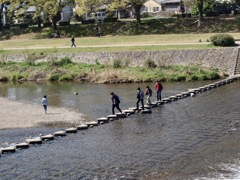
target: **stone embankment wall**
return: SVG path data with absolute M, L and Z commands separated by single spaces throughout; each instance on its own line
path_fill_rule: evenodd
M 216 68 L 230 75 L 233 75 L 236 63 L 238 48 L 218 48 L 216 49 L 209 49 L 187 50 L 175 50 L 153 51 L 126 52 L 98 52 L 90 53 L 92 52 L 78 53 L 70 53 L 72 54 L 65 53 L 61 53 L 57 54 L 58 59 L 68 56 L 70 58 L 75 62 L 80 62 L 85 63 L 94 64 L 98 63 L 103 64 L 107 63 L 112 64 L 114 60 L 121 60 L 124 65 L 127 61 L 129 64 L 129 66 L 143 66 L 145 61 L 148 59 L 154 60 L 157 65 L 174 65 L 172 64 L 181 65 L 200 65 L 209 68 Z M 6 58 L 7 60 L 22 61 L 26 58 L 26 55 L 10 55 Z M 41 60 L 47 60 L 47 57 L 40 59 Z

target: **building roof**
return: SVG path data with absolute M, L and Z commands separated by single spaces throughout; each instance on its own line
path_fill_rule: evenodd
M 161 2 L 161 4 L 174 3 L 179 3 L 183 0 L 165 0 Z
M 166 0 L 155 0 L 156 2 L 160 4 L 164 1 Z

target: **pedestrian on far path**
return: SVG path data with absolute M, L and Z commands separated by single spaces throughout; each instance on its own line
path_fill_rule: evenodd
M 109 93 L 111 94 L 112 106 L 112 112 L 113 116 L 115 113 L 114 109 L 117 108 L 122 114 L 122 111 L 119 106 L 120 102 L 120 99 L 118 95 L 117 95 L 113 92 Z
M 75 38 L 76 37 L 72 36 L 71 41 L 72 42 L 71 49 L 73 46 L 76 47 L 75 42 Z
M 48 96 L 44 95 L 41 101 L 41 103 L 44 109 L 45 114 L 47 114 L 47 110 L 48 102 L 47 97 Z
M 146 104 L 151 105 L 151 101 L 150 98 L 152 95 L 152 91 L 150 87 L 148 86 L 146 86 L 145 94 L 147 97 L 147 99 Z
M 137 89 L 138 94 L 137 92 L 137 101 L 136 106 L 137 104 L 137 109 L 139 109 L 139 102 L 141 102 L 143 111 L 144 109 L 144 101 L 143 103 L 144 99 L 144 93 L 139 86 Z

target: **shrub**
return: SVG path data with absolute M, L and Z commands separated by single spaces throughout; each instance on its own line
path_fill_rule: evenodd
M 59 79 L 60 75 L 56 73 L 54 73 L 52 74 L 48 77 L 49 82 L 50 81 L 57 81 Z
M 104 19 L 104 22 L 117 22 L 118 18 L 114 17 L 108 17 Z
M 147 59 L 144 63 L 145 67 L 150 68 L 156 68 L 157 66 L 153 60 L 149 59 Z
M 63 66 L 68 64 L 72 64 L 73 63 L 71 59 L 69 57 L 65 57 L 63 58 L 58 62 L 56 63 L 60 66 Z
M 176 81 L 185 81 L 186 80 L 186 76 L 182 75 L 176 77 Z
M 226 34 L 216 34 L 218 35 L 214 35 L 210 37 L 210 41 L 214 44 L 212 45 L 225 47 L 229 46 L 233 46 L 235 45 L 235 41 L 233 37 L 233 36 Z
M 16 81 L 24 77 L 20 74 L 15 74 L 11 76 L 10 79 L 12 81 Z
M 118 68 L 122 67 L 122 64 L 121 60 L 114 60 L 113 62 L 113 66 L 114 68 Z
M 196 81 L 199 79 L 198 76 L 194 75 L 192 77 L 191 75 L 191 80 Z
M 220 77 L 220 75 L 216 72 L 211 72 L 209 75 L 209 78 L 212 80 L 221 78 Z
M 73 80 L 73 76 L 68 74 L 65 74 L 59 77 L 59 81 L 68 81 Z

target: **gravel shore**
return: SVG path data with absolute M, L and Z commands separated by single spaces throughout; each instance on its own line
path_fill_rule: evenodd
M 71 124 L 73 123 L 80 124 L 84 122 L 84 115 L 66 108 L 57 108 L 49 106 L 48 108 L 48 112 L 49 113 L 45 114 L 43 108 L 39 102 L 39 105 L 32 104 L 28 104 L 8 99 L 0 97 L 0 117 L 1 115 L 0 122 L 0 129 L 26 128 L 33 127 L 40 127 L 46 124 L 68 123 Z

